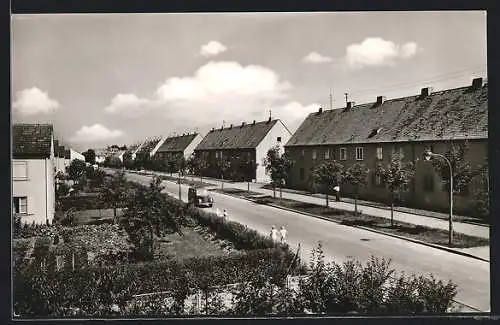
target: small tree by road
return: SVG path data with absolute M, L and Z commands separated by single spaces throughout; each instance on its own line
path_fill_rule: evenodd
M 196 173 L 198 169 L 198 160 L 194 153 L 187 159 L 186 164 L 188 173 L 192 175 L 191 176 L 192 181 L 194 181 L 194 176 Z
M 394 225 L 393 217 L 394 209 L 394 202 L 401 197 L 402 193 L 408 190 L 409 186 L 415 175 L 415 164 L 412 162 L 403 163 L 403 156 L 397 152 L 392 154 L 388 167 L 380 166 L 377 171 L 381 176 L 383 181 L 386 185 L 391 195 L 391 226 Z
M 109 202 L 113 207 L 114 223 L 117 223 L 117 208 L 125 204 L 129 196 L 129 188 L 127 184 L 125 173 L 122 169 L 118 171 L 116 171 L 114 175 L 105 178 L 100 194 L 101 198 L 104 202 Z
M 264 158 L 263 162 L 266 171 L 270 176 L 274 192 L 277 185 L 280 191 L 280 201 L 282 198 L 282 187 L 284 186 L 287 179 L 290 171 L 294 164 L 294 161 L 290 159 L 284 154 L 280 154 L 280 148 L 281 147 L 277 146 L 268 150 L 266 158 Z M 276 197 L 275 192 L 274 193 L 274 197 Z
M 88 150 L 82 153 L 82 154 L 85 158 L 85 162 L 87 162 L 93 165 L 96 161 L 96 157 L 95 150 L 91 149 L 88 149 Z
M 355 200 L 355 213 L 358 213 L 357 205 L 357 201 L 359 196 L 359 192 L 362 187 L 366 186 L 367 182 L 367 177 L 369 170 L 364 164 L 360 163 L 355 163 L 349 167 L 345 172 L 344 181 L 349 184 L 353 186 L 354 190 Z
M 231 167 L 231 163 L 229 159 L 228 158 L 221 155 L 221 156 L 218 157 L 216 161 L 216 165 L 217 171 L 221 178 L 221 189 L 224 189 L 224 177 L 227 176 L 228 172 L 229 171 Z
M 258 165 L 258 163 L 254 162 L 256 161 L 247 156 L 240 164 L 240 169 L 243 174 L 243 178 L 247 183 L 247 190 L 249 193 L 250 189 L 250 183 L 255 177 L 256 169 Z
M 329 205 L 329 192 L 333 191 L 335 186 L 339 185 L 342 183 L 344 175 L 344 166 L 336 161 L 327 161 L 315 168 L 312 173 L 313 178 L 316 185 L 325 193 L 326 197 L 326 207 L 330 206 Z
M 176 172 L 177 172 L 179 168 L 179 159 L 173 155 L 169 155 L 171 156 L 168 156 L 166 162 L 167 172 L 171 173 L 170 174 L 171 177 L 175 171 Z

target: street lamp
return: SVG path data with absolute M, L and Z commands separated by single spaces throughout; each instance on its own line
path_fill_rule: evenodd
M 453 238 L 453 219 L 452 221 L 453 215 L 453 172 L 451 163 L 448 158 L 447 158 L 443 155 L 435 153 L 433 153 L 430 149 L 426 149 L 423 156 L 426 161 L 428 161 L 433 157 L 439 157 L 445 160 L 447 163 L 449 167 L 450 175 L 450 203 L 449 224 L 449 246 L 453 245 L 452 244 Z

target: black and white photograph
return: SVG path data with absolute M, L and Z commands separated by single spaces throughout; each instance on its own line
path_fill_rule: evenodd
M 490 312 L 490 194 L 488 141 L 487 11 L 240 12 L 11 14 L 11 44 L 12 316 L 13 320 L 294 317 L 396 315 L 451 315 Z

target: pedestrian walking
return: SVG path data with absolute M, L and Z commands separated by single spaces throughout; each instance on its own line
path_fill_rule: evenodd
M 281 226 L 279 233 L 280 233 L 280 242 L 284 244 L 285 242 L 286 244 L 286 237 L 287 231 L 284 226 Z
M 336 201 L 339 202 L 340 200 L 340 186 L 338 185 L 334 187 L 335 194 L 336 198 Z
M 271 229 L 271 231 L 270 236 L 273 242 L 276 242 L 277 240 L 278 232 L 274 225 L 273 225 Z

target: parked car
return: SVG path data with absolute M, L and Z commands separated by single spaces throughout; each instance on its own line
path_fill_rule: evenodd
M 188 190 L 188 201 L 190 204 L 194 204 L 195 206 L 206 207 L 212 207 L 213 205 L 213 199 L 209 194 L 206 188 L 200 187 L 190 187 Z

